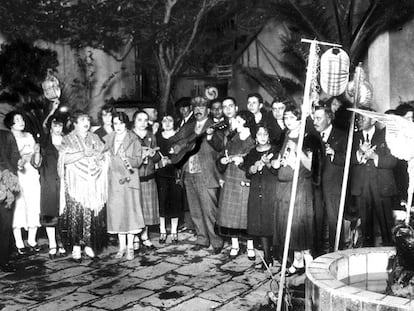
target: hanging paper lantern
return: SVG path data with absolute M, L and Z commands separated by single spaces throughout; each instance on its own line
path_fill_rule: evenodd
M 47 73 L 47 76 L 45 80 L 42 84 L 42 88 L 44 93 L 44 95 L 48 100 L 53 101 L 57 101 L 59 98 L 61 94 L 61 90 L 59 86 L 59 82 L 57 78 L 53 75 L 51 70 L 49 69 Z
M 359 98 L 357 103 L 355 103 L 359 106 L 369 106 L 371 103 L 373 94 L 372 90 L 372 86 L 370 84 L 367 80 L 363 80 L 360 82 L 359 89 Z M 354 102 L 355 90 L 355 82 L 351 80 L 348 84 L 345 95 L 346 95 L 346 97 L 350 102 Z
M 216 87 L 212 86 L 207 86 L 205 90 L 205 97 L 210 100 L 213 100 L 217 98 L 218 96 L 218 89 Z
M 321 56 L 320 65 L 320 84 L 323 91 L 329 95 L 333 96 L 337 96 L 343 93 L 346 89 L 347 84 L 349 80 L 349 68 L 350 62 L 349 57 L 346 52 L 336 47 L 328 50 Z

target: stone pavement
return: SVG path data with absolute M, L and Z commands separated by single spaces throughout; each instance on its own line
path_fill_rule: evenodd
M 197 251 L 192 250 L 193 237 L 188 233 L 180 233 L 180 243 L 176 245 L 169 244 L 170 237 L 164 245 L 157 244 L 158 234 L 152 234 L 152 239 L 157 247 L 155 250 L 139 250 L 134 260 L 130 261 L 114 259 L 117 248 L 110 245 L 95 261 L 84 258 L 81 264 L 73 263 L 68 257 L 52 260 L 48 258 L 46 241 L 42 240 L 44 250 L 39 254 L 19 259 L 17 263 L 19 270 L 15 273 L 0 273 L 0 310 L 139 310 L 146 311 L 169 310 L 179 311 L 194 310 L 200 311 L 207 310 L 246 310 L 262 311 L 275 309 L 268 299 L 267 294 L 273 284 L 269 273 L 259 269 L 243 254 L 233 260 L 228 259 L 229 248 L 228 244 L 221 254 L 215 255 L 210 248 Z M 303 286 L 294 292 L 294 310 L 304 310 L 304 291 Z M 256 264 L 261 262 L 257 255 Z

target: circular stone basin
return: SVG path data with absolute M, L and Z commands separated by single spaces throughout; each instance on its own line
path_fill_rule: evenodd
M 328 311 L 373 311 L 414 310 L 414 300 L 407 299 L 375 292 L 348 285 L 345 280 L 352 278 L 354 276 L 386 274 L 389 257 L 395 254 L 395 247 L 380 247 L 378 248 L 362 248 L 345 250 L 327 254 L 317 258 L 308 266 L 306 273 L 306 311 L 313 311 L 319 310 Z

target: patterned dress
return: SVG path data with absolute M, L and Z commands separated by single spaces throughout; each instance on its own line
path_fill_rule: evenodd
M 13 222 L 13 228 L 23 228 L 27 229 L 30 228 L 40 227 L 40 183 L 38 170 L 32 165 L 31 160 L 34 153 L 34 149 L 35 141 L 32 135 L 29 133 L 24 132 L 20 137 L 15 137 L 21 158 L 25 160 L 24 168 L 18 171 L 18 177 L 21 188 L 21 191 L 16 199 Z
M 228 236 L 246 235 L 247 223 L 247 205 L 250 187 L 250 181 L 247 179 L 245 171 L 241 167 L 237 166 L 232 162 L 226 165 L 220 164 L 220 159 L 224 157 L 223 154 L 217 161 L 219 170 L 223 172 L 224 184 L 223 188 L 221 190 L 219 200 L 219 210 L 218 221 L 219 231 L 221 235 Z M 255 142 L 251 136 L 247 137 L 245 140 L 241 140 L 239 135 L 235 134 L 227 143 L 225 149 L 227 152 L 228 156 L 237 155 L 245 156 L 254 146 Z
M 155 163 L 159 161 L 161 157 L 157 152 L 152 158 L 150 157 L 144 159 L 139 169 L 139 175 L 141 190 L 142 203 L 142 207 L 144 218 L 145 224 L 146 226 L 159 224 L 159 206 L 157 186 L 155 179 Z M 155 148 L 157 144 L 155 136 L 150 132 L 148 131 L 145 137 L 142 138 L 137 135 L 138 138 L 141 144 L 141 146 Z
M 89 132 L 85 138 L 80 137 L 74 130 L 69 135 L 64 136 L 61 149 L 59 163 L 64 193 L 61 197 L 61 202 L 60 207 L 62 215 L 61 219 L 62 241 L 69 247 L 76 245 L 84 245 L 89 246 L 98 251 L 102 249 L 106 241 L 105 212 L 103 209 L 106 199 L 107 189 L 107 162 L 104 158 L 98 157 L 84 157 L 75 162 L 64 165 L 66 155 L 69 154 L 83 151 L 87 148 L 91 148 L 95 151 L 100 152 L 104 149 L 104 145 L 96 134 Z

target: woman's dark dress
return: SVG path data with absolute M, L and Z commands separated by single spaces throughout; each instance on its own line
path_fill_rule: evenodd
M 156 180 L 158 189 L 159 207 L 160 216 L 165 217 L 178 218 L 183 208 L 183 200 L 184 198 L 183 189 L 178 182 L 179 174 L 178 169 L 174 165 L 170 164 L 166 166 L 158 169 L 156 173 Z M 170 147 L 169 139 L 164 138 L 159 132 L 156 136 L 158 146 L 162 155 L 164 156 L 168 156 Z
M 57 225 L 57 218 L 59 215 L 60 182 L 60 178 L 58 175 L 57 166 L 59 155 L 58 151 L 52 143 L 50 135 L 48 135 L 42 143 L 41 147 L 42 163 L 39 169 L 40 174 L 41 196 L 40 213 L 41 211 L 41 224 L 45 226 L 53 226 Z
M 249 174 L 249 169 L 257 161 L 261 159 L 264 154 L 268 155 L 273 154 L 272 159 L 277 157 L 278 153 L 275 147 L 271 147 L 268 151 L 259 152 L 256 148 L 252 149 L 246 157 L 243 167 L 245 168 L 247 177 L 251 179 L 249 196 L 248 201 L 248 214 L 247 218 L 248 222 L 248 226 L 247 230 L 249 235 L 261 237 L 272 237 L 274 228 L 274 204 L 276 196 L 277 182 L 277 172 L 275 169 L 265 166 L 261 171 L 254 174 Z
M 312 172 L 307 170 L 301 163 L 300 167 L 298 184 L 294 209 L 290 242 L 290 249 L 296 251 L 312 249 L 313 245 L 314 227 L 313 191 L 312 178 Z M 280 251 L 284 247 L 291 193 L 294 170 L 289 166 L 279 168 L 278 173 L 278 184 L 276 192 L 275 211 L 275 217 L 274 244 Z M 281 152 L 282 156 L 285 153 L 287 141 L 291 140 L 297 143 L 298 139 L 293 139 L 286 136 Z M 306 135 L 303 150 L 306 151 L 312 150 L 312 146 L 309 146 L 309 137 Z

